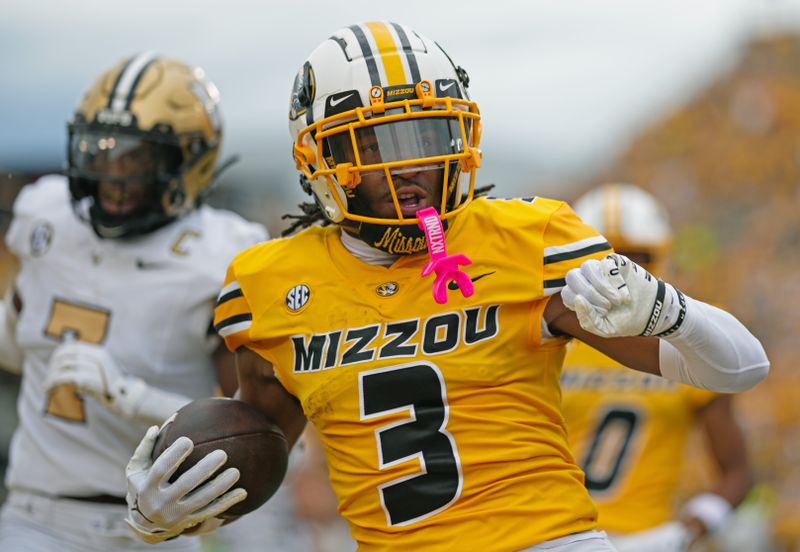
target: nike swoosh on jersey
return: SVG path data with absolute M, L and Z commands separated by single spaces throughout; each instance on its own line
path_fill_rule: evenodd
M 471 282 L 475 282 L 485 277 L 495 273 L 495 271 L 490 272 L 482 274 L 471 278 Z M 459 288 L 455 281 L 450 280 L 447 286 L 449 290 L 453 291 L 457 291 Z
M 455 85 L 455 81 L 452 81 L 446 84 L 441 83 L 439 84 L 439 88 L 442 92 L 446 91 L 454 85 Z
M 136 267 L 141 270 L 148 270 L 164 268 L 168 266 L 168 263 L 164 262 L 153 261 L 153 262 L 142 260 L 144 259 L 136 258 Z

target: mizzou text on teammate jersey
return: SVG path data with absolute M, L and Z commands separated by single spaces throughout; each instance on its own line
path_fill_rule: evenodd
M 606 531 L 626 534 L 651 528 L 674 518 L 673 497 L 682 469 L 686 440 L 695 422 L 697 410 L 711 402 L 717 395 L 711 392 L 676 383 L 663 378 L 630 370 L 582 342 L 575 341 L 568 346 L 561 379 L 563 395 L 562 411 L 567 423 L 570 444 L 580 465 L 586 474 L 586 485 L 598 506 L 600 526 Z

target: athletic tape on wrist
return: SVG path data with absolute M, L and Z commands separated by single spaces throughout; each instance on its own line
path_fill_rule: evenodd
M 643 336 L 651 336 L 661 316 L 664 306 L 664 301 L 666 293 L 666 285 L 660 278 L 657 282 L 657 291 L 655 299 L 647 325 L 644 330 L 640 335 Z
M 656 337 L 665 337 L 670 335 L 677 331 L 681 326 L 685 319 L 687 306 L 685 298 L 681 291 L 676 288 L 673 288 L 677 294 L 680 307 L 680 309 L 677 320 L 671 327 L 664 331 L 660 333 L 656 334 Z
M 683 511 L 687 516 L 696 518 L 702 522 L 708 532 L 712 533 L 718 530 L 726 521 L 732 511 L 732 506 L 726 499 L 715 493 L 703 493 L 692 498 L 684 506 Z

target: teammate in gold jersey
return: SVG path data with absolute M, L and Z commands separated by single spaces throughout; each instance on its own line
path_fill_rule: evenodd
M 581 221 L 565 203 L 541 198 L 504 200 L 475 197 L 475 174 L 481 160 L 479 109 L 467 94 L 468 76 L 436 43 L 400 24 L 370 21 L 338 30 L 312 53 L 295 77 L 289 114 L 296 164 L 316 205 L 305 205 L 301 226 L 319 217 L 330 223 L 244 251 L 231 264 L 217 304 L 215 327 L 237 356 L 240 397 L 274 419 L 292 444 L 310 419 L 322 439 L 339 508 L 361 550 L 443 550 L 597 552 L 614 550 L 603 532 L 597 530 L 596 511 L 568 445 L 560 405 L 559 376 L 567 342 L 574 336 L 635 369 L 720 390 L 749 388 L 766 375 L 769 363 L 759 342 L 735 318 L 684 295 L 611 250 L 605 238 Z M 129 524 L 148 543 L 174 537 L 190 527 L 194 533 L 211 530 L 221 522 L 215 517 L 247 494 L 235 485 L 238 473 L 234 467 L 210 477 L 225 459 L 217 450 L 171 485 L 166 480 L 193 444 L 182 437 L 153 462 L 149 457 L 157 431 L 155 427 L 146 434 L 128 466 Z M 524 92 L 508 90 L 510 106 Z
M 568 347 L 561 379 L 563 394 L 562 410 L 566 421 L 570 444 L 580 465 L 586 474 L 586 485 L 599 508 L 599 525 L 609 533 L 620 552 L 639 550 L 673 552 L 685 550 L 696 537 L 719 528 L 751 488 L 752 480 L 743 433 L 733 415 L 731 396 L 712 393 L 650 375 L 633 372 L 607 356 L 580 342 L 575 342 Z M 656 274 L 662 275 L 672 235 L 666 212 L 652 195 L 630 184 L 607 184 L 591 191 L 576 201 L 575 209 L 582 219 L 604 234 L 619 252 Z M 675 521 L 674 500 L 684 459 L 686 439 L 694 425 L 702 427 L 719 471 L 719 480 L 714 492 L 697 495 L 683 505 Z

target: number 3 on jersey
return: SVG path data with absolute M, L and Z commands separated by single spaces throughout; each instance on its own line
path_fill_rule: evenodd
M 399 478 L 379 487 L 380 500 L 390 526 L 408 525 L 446 509 L 461 495 L 463 480 L 456 445 L 446 428 L 449 416 L 449 411 L 443 377 L 438 367 L 429 363 L 418 362 L 411 364 L 377 369 L 359 374 L 359 384 L 362 420 L 369 420 L 403 412 L 411 414 L 408 418 L 382 427 L 376 431 L 379 467 L 382 470 L 416 458 L 421 468 L 419 473 Z

